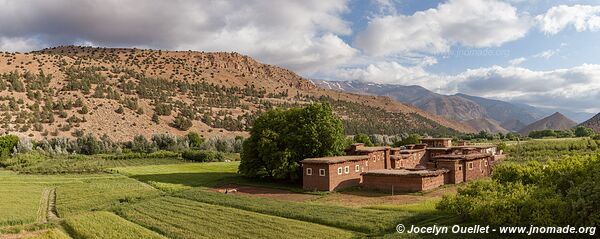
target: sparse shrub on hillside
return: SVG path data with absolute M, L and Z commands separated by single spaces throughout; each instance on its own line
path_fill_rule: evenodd
M 114 111 L 119 114 L 123 114 L 124 113 L 124 109 L 121 105 Z
M 173 121 L 171 124 L 171 126 L 175 128 L 183 131 L 187 130 L 192 127 L 192 121 L 189 119 L 181 115 L 178 115 Z
M 207 150 L 187 150 L 182 153 L 182 158 L 188 160 L 199 162 L 221 162 L 225 161 L 225 158 L 223 154 L 219 152 Z
M 158 115 L 159 114 L 153 113 L 151 120 L 155 123 L 158 124 L 160 123 L 160 119 Z

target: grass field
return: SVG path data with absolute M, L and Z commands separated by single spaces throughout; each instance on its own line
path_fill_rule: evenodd
M 349 238 L 354 235 L 349 232 L 316 224 L 267 215 L 226 207 L 171 197 L 163 197 L 163 198 L 142 202 L 123 209 L 119 213 L 128 219 L 152 229 L 172 238 L 293 238 Z
M 4 226 L 24 224 L 32 223 L 36 222 L 38 210 L 40 204 L 40 200 L 45 187 L 49 187 L 50 185 L 41 180 L 46 177 L 32 177 L 17 175 L 13 172 L 0 170 L 0 227 Z
M 210 187 L 226 183 L 243 181 L 244 180 L 241 176 L 237 174 L 237 169 L 240 162 L 217 162 L 213 163 L 190 163 L 167 165 L 155 165 L 132 167 L 111 168 L 112 171 L 121 173 L 166 191 L 173 191 L 189 189 L 200 186 L 205 187 Z
M 288 218 L 306 221 L 370 234 L 378 234 L 393 231 L 398 222 L 403 220 L 413 215 L 408 212 L 403 212 L 398 210 L 392 211 L 344 207 L 340 206 L 317 204 L 305 202 L 298 202 L 280 201 L 271 199 L 242 196 L 236 196 L 213 192 L 200 189 L 193 189 L 178 193 L 176 196 L 188 199 L 206 203 L 230 207 Z
M 75 176 L 71 177 L 72 181 L 67 184 L 62 184 L 57 187 L 57 208 L 59 216 L 66 217 L 81 212 L 105 209 L 120 203 L 131 202 L 137 201 L 146 198 L 156 197 L 160 195 L 160 191 L 150 186 L 120 175 L 111 175 L 107 174 L 87 177 Z
M 66 219 L 64 224 L 67 231 L 75 238 L 98 238 L 133 239 L 141 238 L 152 239 L 160 239 L 164 237 L 139 225 L 126 220 L 110 212 L 90 212 L 88 213 L 80 214 Z

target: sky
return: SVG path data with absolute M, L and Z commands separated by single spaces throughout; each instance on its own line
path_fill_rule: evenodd
M 18 0 L 0 0 L 0 51 L 23 52 L 61 45 L 80 45 L 104 47 L 132 47 L 171 50 L 185 50 L 237 52 L 248 55 L 262 62 L 288 68 L 309 79 L 342 80 L 359 80 L 380 83 L 422 86 L 437 93 L 448 94 L 461 93 L 528 104 L 551 109 L 595 113 L 600 111 L 600 0 L 567 1 L 533 0 L 448 0 L 444 1 L 422 0 L 276 0 L 233 0 L 229 1 L 209 0 Z

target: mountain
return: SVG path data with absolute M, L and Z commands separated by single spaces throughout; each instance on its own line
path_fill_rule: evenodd
M 524 135 L 528 135 L 532 131 L 536 131 L 548 129 L 559 130 L 563 130 L 573 128 L 578 124 L 576 122 L 568 118 L 562 114 L 558 112 L 535 122 L 525 127 L 518 132 Z
M 432 92 L 420 86 L 407 86 L 388 84 L 379 84 L 360 81 L 334 81 L 312 80 L 316 85 L 322 88 L 350 92 L 375 95 L 388 96 L 404 103 L 410 104 L 434 114 L 465 123 L 479 131 L 484 130 L 494 132 L 517 131 L 522 127 L 539 119 L 548 114 L 545 110 L 523 104 L 513 103 L 462 94 L 450 95 L 443 95 Z
M 483 119 L 473 119 L 465 121 L 463 122 L 466 124 L 471 126 L 480 131 L 497 132 L 504 133 L 508 133 L 509 131 L 496 122 L 492 120 L 485 118 Z
M 511 120 L 509 120 L 502 123 L 501 126 L 503 128 L 513 132 L 517 132 L 521 129 L 527 126 L 527 125 L 523 123 L 519 120 L 515 119 Z
M 586 121 L 580 124 L 582 126 L 583 126 L 594 129 L 597 133 L 600 133 L 600 113 L 598 114 Z
M 383 134 L 414 133 L 437 135 L 475 131 L 462 123 L 431 114 L 416 107 L 400 103 L 387 97 L 362 95 L 322 89 L 289 70 L 258 62 L 251 58 L 237 53 L 212 52 L 176 51 L 64 46 L 26 53 L 0 52 L 0 134 L 8 133 L 35 138 L 71 137 L 89 133 L 100 136 L 105 134 L 115 140 L 130 140 L 137 135 L 149 136 L 159 133 L 182 135 L 193 130 L 205 137 L 245 135 L 254 119 L 261 113 L 269 109 L 294 107 L 314 102 L 325 102 L 331 104 L 334 110 L 343 120 L 346 133 L 353 134 L 358 132 Z

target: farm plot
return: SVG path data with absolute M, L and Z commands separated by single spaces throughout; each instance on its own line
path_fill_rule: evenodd
M 69 183 L 59 185 L 56 190 L 57 196 L 57 210 L 60 217 L 66 217 L 81 212 L 104 209 L 125 202 L 131 202 L 151 197 L 156 197 L 160 195 L 160 191 L 148 185 L 139 182 L 133 179 L 120 175 L 115 175 L 108 174 L 104 175 L 89 175 L 83 176 L 73 175 Z
M 172 238 L 295 238 L 348 238 L 356 236 L 347 231 L 311 223 L 251 212 L 223 206 L 214 205 L 173 197 L 161 197 L 132 205 L 121 209 L 117 212 L 125 218 Z
M 334 227 L 371 234 L 380 234 L 394 230 L 395 226 L 401 221 L 414 215 L 406 211 L 391 211 L 357 208 L 353 208 L 331 205 L 327 205 L 304 202 L 293 202 L 237 195 L 228 195 L 220 193 L 212 192 L 201 189 L 191 189 L 179 193 L 175 196 L 200 202 L 236 208 L 265 214 L 311 222 Z
M 124 174 L 141 181 L 152 185 L 162 190 L 171 191 L 183 190 L 198 186 L 211 187 L 222 184 L 232 182 L 236 182 L 242 180 L 240 175 L 237 174 L 239 162 L 218 162 L 214 163 L 190 163 L 167 165 L 156 165 L 133 167 L 123 167 L 110 170 Z
M 51 176 L 34 176 L 18 175 L 13 172 L 0 170 L 0 227 L 15 225 L 28 224 L 37 222 L 43 212 L 44 201 L 42 196 L 45 189 L 53 186 L 52 183 L 58 178 Z
M 76 216 L 70 217 L 65 220 L 65 227 L 69 234 L 76 238 L 92 238 L 115 239 L 134 239 L 138 238 L 157 239 L 166 238 L 158 234 L 141 226 L 126 220 L 112 213 L 99 211 L 101 212 L 91 212 L 80 214 Z

